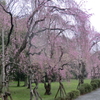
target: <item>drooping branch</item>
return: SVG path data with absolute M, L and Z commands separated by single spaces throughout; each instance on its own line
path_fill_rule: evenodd
M 33 17 L 39 10 L 40 8 L 41 10 L 41 6 L 42 8 L 45 4 L 46 3 L 49 1 L 46 2 L 44 1 L 40 4 L 39 5 L 35 10 L 34 10 L 32 14 L 29 18 L 29 19 L 27 23 L 27 27 L 30 27 L 33 22 Z
M 93 46 L 97 45 L 100 41 L 99 39 L 99 41 L 93 42 L 93 43 L 89 49 L 89 52 L 91 50 Z
M 28 39 L 32 38 L 33 35 L 34 37 L 34 33 L 32 32 L 36 25 L 40 22 L 46 19 L 44 17 L 43 19 L 37 20 L 34 24 L 33 26 L 30 26 L 28 32 L 27 32 L 24 40 L 21 46 L 15 56 L 15 58 L 19 56 L 19 55 L 26 47 L 28 40 L 27 42 L 28 38 L 30 38 Z M 30 33 L 32 33 L 31 35 L 30 37 Z M 30 39 L 29 41 L 31 41 Z
M 27 40 L 29 36 L 29 32 L 28 31 L 23 42 L 20 48 L 17 53 L 16 52 L 15 58 L 18 57 L 21 52 L 25 49 L 27 44 Z M 31 39 L 34 35 L 34 34 L 42 32 L 48 30 L 59 30 L 57 31 L 61 30 L 59 31 L 64 31 L 64 29 L 58 28 L 46 28 L 42 30 L 39 30 L 38 32 L 31 34 L 30 38 L 31 36 Z M 36 21 L 39 22 L 44 20 L 38 20 L 40 21 Z M 35 25 L 37 24 L 39 23 L 35 23 Z
M 17 58 L 20 54 L 26 47 L 27 43 L 28 33 L 27 33 L 23 42 L 21 46 L 18 50 L 18 51 L 15 56 L 14 58 Z
M 42 7 L 44 7 L 42 6 L 46 7 L 44 6 L 46 2 L 47 2 L 49 1 L 45 1 L 41 3 L 35 10 L 30 17 L 27 24 L 28 26 L 28 31 L 24 40 L 22 44 L 15 57 L 19 56 L 19 55 L 26 47 L 27 41 L 28 43 L 28 37 L 30 42 L 30 38 L 31 40 L 34 36 L 34 34 L 37 34 L 43 32 L 47 30 L 51 30 L 52 32 L 52 30 L 61 31 L 61 32 L 65 30 L 70 29 L 69 27 L 65 29 L 61 28 L 46 28 L 39 30 L 34 33 L 33 31 L 36 26 L 36 25 L 45 20 L 46 16 L 45 18 L 45 15 L 43 19 L 40 19 L 34 22 L 34 20 L 33 19 L 36 14 L 41 8 Z M 60 34 L 60 33 L 59 32 L 59 34 Z
M 5 13 L 9 14 L 10 18 L 11 23 L 10 21 L 11 25 L 11 27 L 9 33 L 8 34 L 8 38 L 6 46 L 8 46 L 10 42 L 10 37 L 13 31 L 14 26 L 13 21 L 13 16 L 11 12 L 7 11 L 1 3 L 0 4 L 0 5 L 5 12 Z
M 63 56 L 63 50 L 61 46 L 59 46 L 61 51 L 61 54 L 59 58 L 59 62 L 60 62 Z
M 42 50 L 37 53 L 36 52 L 32 53 L 28 53 L 28 54 L 33 56 L 34 55 L 40 55 L 44 49 L 40 49 Z
M 34 25 L 30 26 L 32 25 L 30 25 L 29 31 L 32 32 L 36 25 L 40 22 L 44 21 L 46 17 L 42 18 L 44 19 L 40 19 L 36 21 L 35 21 Z
M 7 74 L 6 70 L 8 66 L 14 64 L 12 65 L 22 66 L 16 63 L 11 62 L 11 63 L 6 64 L 5 67 L 5 75 L 7 75 Z
M 35 34 L 43 32 L 47 30 L 52 31 L 60 31 L 57 36 L 58 36 L 63 32 L 67 30 L 71 30 L 71 31 L 75 32 L 75 27 L 71 25 L 67 26 L 65 27 L 67 28 L 46 28 L 39 30 L 36 32 L 35 33 Z M 55 38 L 57 38 L 56 36 Z M 73 28 L 74 28 L 74 29 L 73 30 Z

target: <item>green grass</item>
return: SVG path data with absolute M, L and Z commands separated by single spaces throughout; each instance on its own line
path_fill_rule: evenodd
M 14 82 L 11 82 L 10 85 L 10 91 L 12 95 L 13 99 L 14 100 L 29 100 L 29 89 L 25 88 L 27 87 L 22 87 L 23 86 L 23 82 L 21 82 L 21 87 L 18 87 L 15 85 L 18 83 Z M 57 82 L 53 82 L 51 85 L 51 90 L 52 94 L 48 96 L 49 95 L 44 95 L 45 90 L 44 87 L 43 83 L 40 83 L 39 86 L 38 91 L 43 100 L 53 100 L 53 98 L 54 98 L 56 93 L 59 86 L 59 83 Z M 78 80 L 72 80 L 69 82 L 62 82 L 64 86 L 67 93 L 71 91 L 72 90 L 76 89 L 78 82 Z M 85 80 L 85 83 L 89 83 L 91 81 L 89 80 Z M 33 85 L 34 87 L 34 84 Z

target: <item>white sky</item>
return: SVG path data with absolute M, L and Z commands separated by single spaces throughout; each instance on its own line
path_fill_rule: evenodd
M 87 11 L 91 14 L 93 14 L 90 18 L 91 23 L 94 27 L 95 30 L 99 32 L 100 32 L 100 0 L 78 0 L 74 0 L 77 1 L 79 3 L 81 1 L 82 1 L 83 3 L 83 7 L 81 8 L 86 8 L 84 9 L 89 10 Z M 85 1 L 84 3 L 83 1 Z
M 92 14 L 90 18 L 90 21 L 92 25 L 93 26 L 95 31 L 100 32 L 100 0 L 75 0 L 78 4 L 82 6 L 81 8 L 85 10 L 90 14 Z M 56 1 L 58 0 L 54 0 L 52 1 Z
M 100 0 L 75 0 L 76 2 L 80 4 L 84 4 L 82 6 L 82 8 L 87 10 L 89 14 L 94 14 L 90 17 L 90 19 L 92 26 L 94 26 L 94 28 L 96 31 L 100 32 L 100 11 L 99 10 L 100 10 Z M 27 8 L 28 7 L 30 9 L 30 6 L 29 5 L 27 5 L 23 7 L 26 7 Z M 18 11 L 18 7 L 16 8 L 17 10 Z M 20 6 L 21 6 L 21 2 L 20 2 Z M 8 0 L 6 0 L 7 2 Z M 21 1 L 21 0 L 18 0 Z M 14 11 L 15 11 L 15 8 Z M 81 3 L 80 2 L 81 1 Z M 54 0 L 55 1 L 55 0 Z M 23 6 L 23 5 L 22 5 Z M 18 12 L 17 13 L 18 13 Z

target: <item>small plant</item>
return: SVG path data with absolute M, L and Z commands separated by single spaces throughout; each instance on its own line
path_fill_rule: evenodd
M 93 82 L 95 83 L 91 83 L 92 89 L 93 90 L 97 89 L 98 87 L 97 83 Z
M 88 93 L 92 91 L 92 86 L 90 84 L 86 83 L 82 84 L 78 87 L 78 89 L 80 92 L 80 94 L 83 94 Z
M 80 91 L 78 90 L 72 90 L 71 92 L 67 93 L 66 97 L 59 97 L 53 100 L 72 100 L 76 98 L 80 95 Z
M 65 98 L 65 100 L 70 100 L 70 94 L 68 92 Z
M 53 100 L 66 100 L 66 99 L 62 97 L 59 97 L 55 99 Z
M 74 90 L 68 93 L 71 100 L 76 98 L 80 95 L 80 91 L 78 90 Z
M 99 88 L 100 86 L 100 80 L 98 79 L 93 79 L 93 81 L 92 79 L 90 83 L 94 83 L 98 85 Z

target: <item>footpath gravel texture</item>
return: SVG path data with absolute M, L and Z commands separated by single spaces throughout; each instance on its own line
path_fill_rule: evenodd
M 90 93 L 80 96 L 76 99 L 74 100 L 100 100 L 100 88 L 96 90 L 91 92 L 92 93 Z

